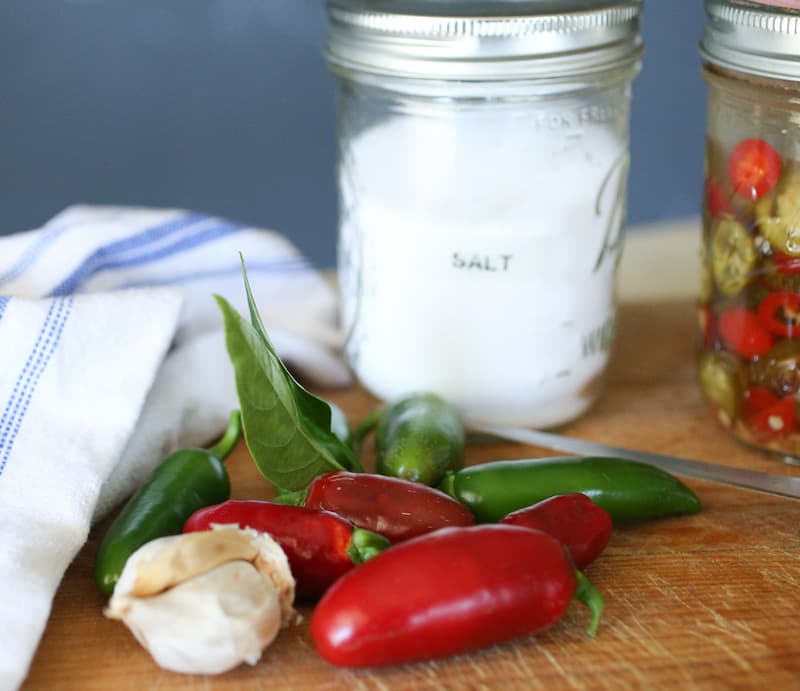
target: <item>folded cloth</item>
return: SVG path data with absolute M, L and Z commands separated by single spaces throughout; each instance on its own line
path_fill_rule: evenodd
M 5 642 L 0 648 L 0 690 L 14 689 L 22 682 L 48 617 L 53 596 L 65 569 L 86 539 L 91 524 L 132 491 L 166 454 L 177 448 L 205 444 L 222 432 L 230 412 L 238 405 L 219 314 L 211 294 L 221 294 L 241 311 L 246 312 L 239 255 L 242 251 L 262 317 L 280 355 L 301 377 L 324 386 L 344 385 L 350 378 L 338 355 L 340 336 L 336 326 L 336 299 L 330 287 L 289 242 L 277 234 L 186 211 L 80 206 L 67 209 L 40 229 L 0 239 L 0 341 L 4 361 L 0 373 L 0 585 L 5 595 L 0 602 L 0 626 Z

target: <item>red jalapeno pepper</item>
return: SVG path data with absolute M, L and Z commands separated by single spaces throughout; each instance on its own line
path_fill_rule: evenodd
M 770 333 L 778 336 L 789 337 L 800 336 L 800 294 L 787 291 L 778 291 L 765 296 L 758 306 L 757 311 L 758 318 Z
M 285 551 L 295 580 L 297 597 L 305 599 L 317 599 L 340 577 L 354 566 L 371 558 L 390 545 L 388 540 L 372 532 L 354 527 L 351 523 L 333 513 L 257 500 L 232 500 L 198 510 L 185 523 L 183 532 L 210 530 L 213 524 L 236 524 L 242 528 L 249 528 L 269 534 Z
M 345 518 L 358 527 L 383 535 L 393 543 L 400 542 L 437 529 L 450 526 L 466 526 L 475 524 L 475 518 L 468 508 L 443 492 L 419 483 L 383 475 L 340 471 L 328 473 L 315 478 L 304 492 L 279 496 L 276 501 L 301 504 L 308 508 L 333 512 Z
M 589 633 L 594 635 L 602 607 L 602 597 L 573 566 L 563 546 L 555 538 L 540 531 L 508 525 L 489 525 L 443 529 L 395 546 L 344 576 L 324 595 L 311 616 L 311 636 L 319 654 L 331 664 L 358 667 L 388 665 L 436 658 L 474 650 L 547 629 L 562 617 L 574 596 L 588 605 L 593 615 Z
M 751 359 L 765 354 L 773 345 L 773 337 L 755 313 L 744 307 L 732 307 L 720 314 L 718 320 L 718 327 L 719 333 L 727 345 L 740 355 L 746 358 Z
M 608 544 L 612 533 L 612 520 L 610 514 L 585 495 L 579 492 L 551 497 L 531 506 L 512 512 L 499 521 L 503 524 L 513 525 L 540 530 L 553 536 L 568 548 L 574 562 L 579 569 L 583 569 L 598 557 Z

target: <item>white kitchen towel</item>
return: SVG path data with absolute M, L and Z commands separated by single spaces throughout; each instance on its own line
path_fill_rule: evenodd
M 218 435 L 237 403 L 232 373 L 224 346 L 221 317 L 211 294 L 220 294 L 246 313 L 239 252 L 243 253 L 261 314 L 281 356 L 303 379 L 330 386 L 347 383 L 349 374 L 338 356 L 339 334 L 336 324 L 336 299 L 330 287 L 289 242 L 277 234 L 186 211 L 79 206 L 66 210 L 40 229 L 0 239 L 0 553 L 0 589 L 0 626 L 5 644 L 0 647 L 0 690 L 16 688 L 24 678 L 48 616 L 54 593 L 65 569 L 87 537 L 92 518 L 100 517 L 138 485 L 164 456 L 176 448 L 204 444 Z

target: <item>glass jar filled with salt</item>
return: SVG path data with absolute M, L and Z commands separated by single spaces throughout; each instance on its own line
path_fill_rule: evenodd
M 419 390 L 435 391 L 457 406 L 464 415 L 485 422 L 542 427 L 558 425 L 583 414 L 598 395 L 615 330 L 615 271 L 621 253 L 627 182 L 630 84 L 639 67 L 642 43 L 639 31 L 640 0 L 329 0 L 328 61 L 338 84 L 339 275 L 347 358 L 360 383 L 385 401 Z

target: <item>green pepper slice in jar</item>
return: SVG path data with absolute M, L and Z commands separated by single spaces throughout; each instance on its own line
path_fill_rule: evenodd
M 788 255 L 775 253 L 772 258 L 763 261 L 761 268 L 761 277 L 760 281 L 767 290 L 767 292 L 778 291 L 800 292 L 800 273 L 793 269 L 791 271 L 784 268 L 789 262 Z M 792 260 L 800 263 L 800 257 Z
M 706 351 L 700 354 L 698 361 L 698 374 L 700 386 L 708 401 L 719 409 L 721 416 L 721 421 L 725 424 L 730 424 L 738 418 L 741 407 L 743 389 L 741 368 L 736 359 L 728 353 Z
M 800 169 L 791 169 L 784 174 L 773 191 L 758 201 L 755 205 L 755 214 L 760 234 L 766 239 L 775 250 L 791 257 L 800 257 Z
M 800 341 L 793 339 L 779 341 L 762 357 L 748 365 L 747 374 L 751 386 L 765 387 L 778 396 L 783 396 L 796 393 L 800 388 Z
M 711 271 L 716 285 L 720 292 L 727 296 L 733 295 L 742 290 L 749 281 L 757 260 L 757 252 L 754 241 L 742 224 L 730 218 L 723 218 L 715 221 L 713 225 L 710 252 Z

